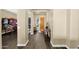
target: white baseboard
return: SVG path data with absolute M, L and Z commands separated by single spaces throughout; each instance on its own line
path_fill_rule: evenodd
M 28 44 L 29 40 L 24 44 L 17 44 L 17 46 L 26 46 Z
M 51 40 L 50 42 L 53 48 L 54 47 L 66 47 L 67 49 L 71 49 L 66 45 L 54 45 Z

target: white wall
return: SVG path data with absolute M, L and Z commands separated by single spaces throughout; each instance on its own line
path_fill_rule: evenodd
M 28 14 L 26 10 L 18 10 L 17 14 L 17 18 L 18 30 L 18 35 L 17 42 L 17 46 L 26 46 L 26 45 L 28 42 Z
M 54 45 L 65 45 L 66 43 L 66 10 L 64 9 L 54 9 L 53 12 L 53 39 L 50 41 L 52 41 Z
M 2 26 L 1 22 L 2 18 L 2 11 L 0 9 L 0 50 L 2 47 L 2 32 L 1 29 L 2 31 Z
M 67 24 L 66 25 L 67 21 L 67 13 L 66 9 L 56 9 L 48 11 L 47 16 L 48 14 L 47 20 L 48 18 L 47 22 L 49 23 L 49 26 L 51 30 L 51 44 L 56 47 L 62 45 L 66 45 L 66 42 L 67 38 L 66 40 L 67 34 L 67 28 L 66 30 Z
M 49 35 L 52 41 L 53 37 L 53 10 L 51 10 L 47 12 L 47 19 L 46 23 L 48 23 L 48 26 L 50 30 L 51 31 Z
M 58 10 L 54 10 L 53 15 L 53 38 L 59 38 L 64 37 L 65 39 L 66 35 L 66 10 L 60 10 L 56 9 Z
M 66 42 L 67 38 L 66 40 L 67 34 L 67 28 L 66 30 L 67 25 L 66 27 L 67 23 L 66 25 L 67 19 L 67 13 L 66 9 L 53 9 L 55 10 L 51 10 L 50 14 L 50 18 L 48 19 L 50 19 L 49 23 L 50 21 L 51 34 L 51 41 L 50 41 L 52 45 L 52 46 L 57 47 L 66 46 Z
M 51 37 L 51 41 L 53 43 L 53 45 L 57 45 L 60 46 L 61 45 L 62 46 L 62 45 L 67 45 L 69 48 L 77 48 L 78 44 L 79 44 L 79 10 L 78 9 L 75 10 L 75 9 L 72 9 L 72 10 L 64 10 L 64 9 L 59 10 L 59 9 L 53 10 L 53 14 L 52 17 L 54 18 L 52 19 L 53 21 L 50 22 L 50 24 L 52 24 L 52 26 L 51 26 L 52 28 L 51 28 L 51 35 L 52 37 Z M 53 22 L 51 23 L 51 22 Z M 52 33 L 54 33 L 52 34 Z M 52 23 L 53 23 L 53 24 Z
M 79 38 L 79 10 L 71 10 L 71 14 L 70 21 L 70 39 L 73 39 L 78 40 Z
M 72 48 L 77 48 L 78 47 L 79 35 L 79 9 L 72 9 L 70 12 L 70 38 L 69 47 Z

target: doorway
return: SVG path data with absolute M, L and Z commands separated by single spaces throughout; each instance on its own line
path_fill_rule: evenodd
M 14 49 L 18 47 L 16 47 L 17 43 L 17 20 L 14 18 L 2 18 L 2 48 L 5 49 Z
M 36 17 L 36 28 L 38 33 L 40 30 L 40 26 L 39 23 L 40 25 L 40 21 L 39 17 Z
M 31 32 L 31 17 L 28 17 L 28 25 L 29 35 Z
M 40 16 L 40 31 L 43 32 L 44 30 L 44 16 Z
M 37 32 L 43 32 L 44 30 L 44 16 L 37 16 L 36 19 L 36 28 Z
M 31 33 L 31 17 L 28 17 L 28 39 L 30 39 Z

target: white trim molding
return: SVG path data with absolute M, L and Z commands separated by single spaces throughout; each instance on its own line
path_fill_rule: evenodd
M 17 46 L 26 46 L 28 44 L 29 40 L 27 40 L 25 44 L 17 44 Z
M 53 48 L 54 47 L 66 47 L 67 49 L 71 49 L 66 45 L 54 45 L 51 40 L 50 42 Z

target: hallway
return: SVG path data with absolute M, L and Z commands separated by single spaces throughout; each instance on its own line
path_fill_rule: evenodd
M 45 41 L 45 39 L 43 33 L 36 33 L 35 35 L 31 36 L 31 37 L 28 44 L 27 44 L 26 48 L 29 49 L 51 49 L 52 47 L 50 43 Z
M 67 49 L 64 47 L 52 47 L 52 46 L 49 41 L 46 41 L 47 39 L 46 40 L 43 33 L 36 33 L 36 34 L 29 37 L 29 41 L 27 45 L 24 47 L 20 46 L 20 47 L 15 46 L 17 45 L 17 41 L 16 37 L 17 37 L 16 33 L 17 32 L 13 33 L 3 36 L 3 41 L 2 46 L 3 44 L 3 49 L 18 49 L 16 48 L 23 49 Z
M 0 44 L 1 46 L 0 47 L 4 49 L 61 49 L 74 48 L 78 48 L 79 42 L 79 25 L 78 27 L 79 23 L 78 24 L 79 20 L 79 10 L 75 10 L 69 9 L 71 10 L 63 9 L 65 10 L 61 9 L 32 9 L 26 10 L 28 9 L 19 10 L 21 9 L 16 9 L 17 13 L 15 13 L 8 11 L 5 9 L 1 10 L 0 10 L 2 14 L 1 13 L 2 17 L 1 15 L 1 21 L 0 21 L 2 26 L 0 26 L 1 30 L 0 28 L 0 32 L 1 33 L 3 34 L 0 34 Z M 5 32 L 7 33 L 8 31 L 11 32 L 9 31 L 14 31 L 16 27 L 17 31 L 17 33 L 15 36 L 15 33 L 13 33 L 10 35 L 11 34 L 5 34 Z M 45 37 L 46 34 L 48 38 Z M 35 34 L 33 33 L 38 32 Z M 30 33 L 30 38 L 29 36 Z M 42 33 L 43 32 L 45 33 Z

